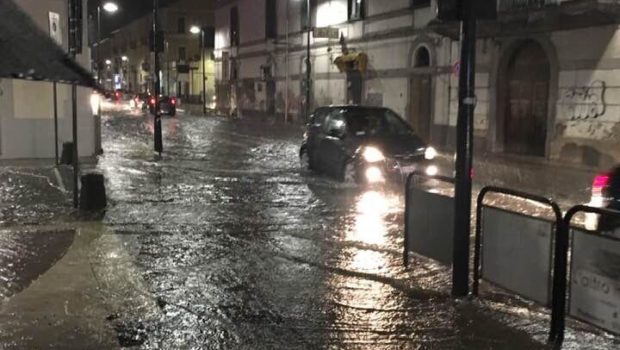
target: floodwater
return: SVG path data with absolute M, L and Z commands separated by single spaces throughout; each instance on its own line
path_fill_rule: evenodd
M 262 120 L 236 120 L 180 114 L 176 118 L 163 117 L 165 152 L 160 156 L 153 152 L 153 119 L 138 112 L 116 110 L 105 115 L 102 122 L 104 155 L 99 158 L 98 168 L 105 174 L 109 203 L 103 224 L 113 232 L 115 248 L 106 255 L 111 267 L 95 271 L 102 284 L 122 277 L 127 290 L 141 285 L 140 290 L 117 294 L 101 288 L 100 292 L 112 311 L 105 321 L 116 334 L 118 345 L 145 349 L 544 349 L 549 316 L 540 308 L 489 287 L 482 288 L 486 297 L 455 300 L 449 296 L 450 269 L 416 256 L 410 269 L 402 266 L 403 228 L 403 199 L 400 187 L 367 189 L 350 186 L 299 170 L 297 155 L 302 129 Z M 619 343 L 586 327 L 570 327 L 565 348 L 612 348 Z M 72 236 L 67 234 L 59 236 L 70 244 Z

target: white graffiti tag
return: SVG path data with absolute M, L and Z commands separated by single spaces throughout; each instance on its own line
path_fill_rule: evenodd
M 570 120 L 582 120 L 598 118 L 605 114 L 606 110 L 605 94 L 606 88 L 605 82 L 596 80 L 592 82 L 589 86 L 580 86 L 568 88 L 564 94 L 563 98 L 563 102 L 567 107 L 568 116 Z

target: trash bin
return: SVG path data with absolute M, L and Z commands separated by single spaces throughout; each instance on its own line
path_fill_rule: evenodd
M 80 202 L 79 203 L 80 209 L 84 211 L 97 211 L 105 209 L 107 205 L 107 200 L 106 195 L 104 178 L 103 174 L 96 172 L 90 172 L 92 173 L 87 173 L 81 176 Z
M 62 164 L 72 165 L 74 163 L 73 160 L 73 154 L 74 156 L 73 147 L 73 142 L 64 142 L 62 148 L 62 152 L 60 162 Z

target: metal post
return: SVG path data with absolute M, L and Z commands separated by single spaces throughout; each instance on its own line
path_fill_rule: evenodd
M 59 158 L 58 131 L 58 115 L 57 92 L 57 82 L 53 82 L 53 106 L 54 128 L 54 132 L 55 154 L 55 164 L 59 166 Z
M 203 89 L 202 93 L 203 115 L 207 115 L 206 100 L 206 67 L 205 40 L 205 32 L 204 27 L 200 29 L 202 34 L 201 36 L 202 64 L 202 85 Z
M 77 83 L 72 81 L 71 87 L 72 123 L 72 131 L 73 153 L 72 157 L 73 173 L 73 202 L 74 208 L 78 208 L 79 204 L 78 188 L 79 168 L 78 140 L 77 113 Z M 77 54 L 77 49 L 76 45 L 79 41 L 77 37 L 79 32 L 77 29 L 77 20 L 76 16 L 81 16 L 81 13 L 76 13 L 76 8 L 74 2 L 69 2 L 69 30 L 70 44 L 69 49 L 71 58 L 75 61 Z
M 289 41 L 289 4 L 290 0 L 286 0 L 286 34 L 285 65 L 285 105 L 284 118 L 285 122 L 288 122 L 289 100 Z
M 312 24 L 311 17 L 310 0 L 307 0 L 307 42 L 306 65 L 306 96 L 305 117 L 306 121 L 309 120 L 310 110 L 311 86 L 311 72 L 310 49 L 311 22 Z
M 153 0 L 153 33 L 154 55 L 154 70 L 155 80 L 154 93 L 155 97 L 154 130 L 154 150 L 159 153 L 160 156 L 163 151 L 162 130 L 161 120 L 160 103 L 160 93 L 161 85 L 159 73 L 160 69 L 159 44 L 159 1 L 157 0 Z
M 101 35 L 101 7 L 100 3 L 97 7 L 97 31 L 96 42 L 97 44 L 95 52 L 95 61 L 97 72 L 97 83 L 101 84 L 101 77 L 100 56 L 99 58 L 100 51 L 100 47 L 99 47 Z
M 472 173 L 473 141 L 473 120 L 475 105 L 475 75 L 476 25 L 474 0 L 463 0 L 463 16 L 461 42 L 461 66 L 459 82 L 459 104 L 457 124 L 457 142 L 455 194 L 455 220 L 453 252 L 453 267 L 452 272 L 453 276 L 452 295 L 456 297 L 462 297 L 468 295 L 469 285 L 469 255 Z

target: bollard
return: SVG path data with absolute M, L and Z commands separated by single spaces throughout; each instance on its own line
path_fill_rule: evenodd
M 73 142 L 64 142 L 62 147 L 62 151 L 60 163 L 63 164 L 71 165 L 74 163 L 73 160 Z
M 94 172 L 82 175 L 81 179 L 80 202 L 80 209 L 84 211 L 97 211 L 105 209 L 107 205 L 107 200 L 106 196 L 104 178 L 103 174 Z

